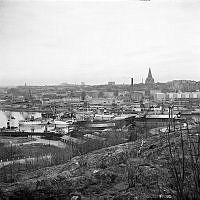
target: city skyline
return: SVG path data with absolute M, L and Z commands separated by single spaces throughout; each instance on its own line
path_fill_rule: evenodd
M 88 1 L 89 2 L 79 1 L 71 2 L 63 0 L 58 2 L 54 1 L 42 0 L 37 1 L 29 0 L 0 0 L 0 25 L 1 29 L 0 34 L 0 86 L 15 85 L 24 85 L 25 82 L 30 85 L 51 85 L 66 82 L 73 84 L 83 82 L 87 84 L 105 84 L 109 81 L 114 81 L 118 84 L 129 84 L 132 76 L 134 79 L 134 83 L 139 83 L 146 79 L 150 66 L 155 82 L 166 82 L 172 80 L 183 79 L 199 81 L 200 67 L 200 38 L 199 40 L 200 27 L 199 23 L 200 15 L 199 11 L 200 3 L 196 0 L 192 1 L 186 0 L 166 0 L 160 1 L 156 0 L 148 1 L 112 1 L 104 2 L 99 0 L 94 2 Z

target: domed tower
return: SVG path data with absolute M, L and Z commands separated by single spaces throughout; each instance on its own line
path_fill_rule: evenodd
M 149 68 L 148 76 L 145 81 L 145 84 L 148 85 L 153 85 L 154 83 L 154 79 L 151 72 L 151 69 Z

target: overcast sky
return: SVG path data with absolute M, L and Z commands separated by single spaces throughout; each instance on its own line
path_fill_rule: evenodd
M 200 80 L 200 0 L 159 0 L 143 1 L 135 0 L 111 1 L 92 0 L 88 1 L 78 0 L 74 1 L 38 0 L 0 0 L 0 86 L 11 85 L 21 85 L 25 83 L 32 85 L 58 84 L 63 82 L 74 83 L 99 84 L 115 81 L 117 83 L 129 83 L 132 76 L 137 84 L 147 77 L 148 67 L 151 67 L 154 78 L 156 82 L 163 82 L 175 79 L 183 79 Z

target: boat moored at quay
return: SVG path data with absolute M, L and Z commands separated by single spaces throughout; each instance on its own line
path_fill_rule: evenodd
M 102 129 L 115 128 L 113 129 L 121 128 L 130 124 L 133 123 L 135 116 L 135 115 L 131 114 L 133 115 L 118 115 L 120 116 L 112 115 L 94 115 L 93 117 L 83 120 L 78 120 L 73 124 L 77 127 L 81 129 L 81 128 L 92 129 Z

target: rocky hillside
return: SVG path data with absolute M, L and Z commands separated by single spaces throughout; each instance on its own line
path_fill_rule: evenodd
M 80 195 L 84 199 L 143 199 L 164 197 L 167 198 L 171 198 L 174 193 L 176 196 L 176 188 L 172 185 L 175 181 L 171 172 L 170 163 L 169 145 L 172 148 L 180 144 L 180 134 L 177 133 L 170 136 L 170 144 L 166 137 L 158 134 L 146 139 L 101 149 L 85 155 L 74 157 L 71 161 L 61 165 L 42 169 L 26 174 L 22 174 L 19 178 L 20 182 L 2 186 L 2 195 L 6 199 L 8 196 L 20 199 L 70 199 L 75 194 Z

